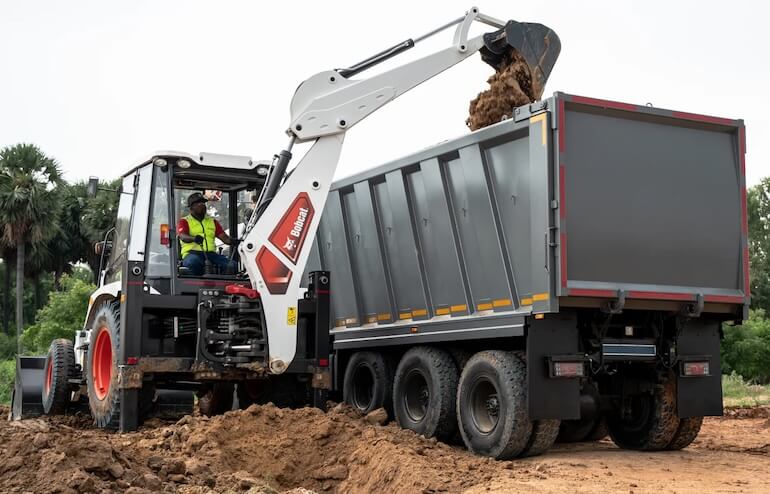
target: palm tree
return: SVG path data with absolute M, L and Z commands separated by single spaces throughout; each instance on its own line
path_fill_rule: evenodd
M 4 224 L 1 240 L 7 245 L 16 248 L 17 257 L 16 268 L 16 318 L 18 341 L 22 342 L 20 336 L 23 331 L 23 301 L 25 246 L 27 242 L 35 243 L 43 240 L 56 219 L 58 189 L 63 183 L 59 166 L 55 160 L 45 155 L 37 146 L 30 144 L 18 144 L 0 150 L 0 223 Z

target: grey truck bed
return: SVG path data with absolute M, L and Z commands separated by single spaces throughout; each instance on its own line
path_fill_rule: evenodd
M 521 334 L 524 315 L 555 312 L 566 306 L 598 306 L 612 299 L 625 299 L 626 307 L 642 309 L 671 308 L 689 302 L 707 312 L 734 313 L 738 320 L 749 302 L 743 122 L 556 93 L 552 98 L 516 110 L 514 118 L 334 183 L 307 269 L 330 269 L 332 280 L 332 324 L 336 347 L 398 343 L 399 337 L 416 336 L 424 340 L 476 338 Z

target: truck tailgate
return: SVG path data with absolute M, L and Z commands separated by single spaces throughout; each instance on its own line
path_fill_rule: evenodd
M 557 94 L 558 195 L 559 269 L 559 295 L 571 297 L 619 297 L 619 290 L 629 299 L 697 300 L 700 295 L 706 303 L 748 304 L 748 249 L 745 189 L 745 133 L 742 121 L 675 112 L 562 94 Z

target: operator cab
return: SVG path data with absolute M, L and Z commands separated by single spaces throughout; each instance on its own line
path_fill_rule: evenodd
M 124 175 L 121 186 L 116 225 L 105 238 L 105 245 L 112 245 L 107 260 L 102 260 L 100 285 L 120 281 L 126 260 L 144 260 L 144 278 L 147 285 L 161 294 L 197 293 L 200 288 L 206 286 L 214 287 L 242 279 L 247 282 L 235 246 L 242 237 L 271 166 L 270 161 L 255 161 L 248 157 L 205 153 L 196 156 L 175 152 L 158 152 Z M 182 219 L 189 215 L 188 198 L 197 193 L 206 199 L 206 216 L 214 220 L 230 238 L 230 246 L 217 239 L 214 246 L 206 246 L 205 251 L 218 254 L 228 259 L 230 269 L 218 269 L 209 265 L 204 273 L 194 273 L 182 265 L 183 249 L 177 233 L 177 227 Z

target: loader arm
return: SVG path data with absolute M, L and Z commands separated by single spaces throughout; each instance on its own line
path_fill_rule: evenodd
M 510 21 L 506 23 L 482 14 L 474 6 L 463 16 L 439 27 L 423 36 L 400 43 L 349 68 L 321 72 L 304 81 L 297 89 L 291 103 L 291 123 L 287 132 L 290 137 L 288 148 L 276 156 L 274 167 L 258 202 L 257 210 L 239 246 L 239 253 L 254 288 L 260 293 L 266 320 L 270 373 L 283 373 L 295 357 L 298 295 L 301 279 L 329 192 L 347 130 L 397 97 L 483 49 L 485 61 L 494 66 L 514 48 L 527 57 L 533 78 L 547 79 L 560 47 L 558 37 L 546 26 Z M 450 47 L 368 78 L 355 80 L 349 78 L 412 47 L 416 43 L 456 25 L 453 42 Z M 294 142 L 316 141 L 288 177 L 283 179 Z M 475 21 L 495 27 L 497 31 L 468 39 L 468 31 Z

